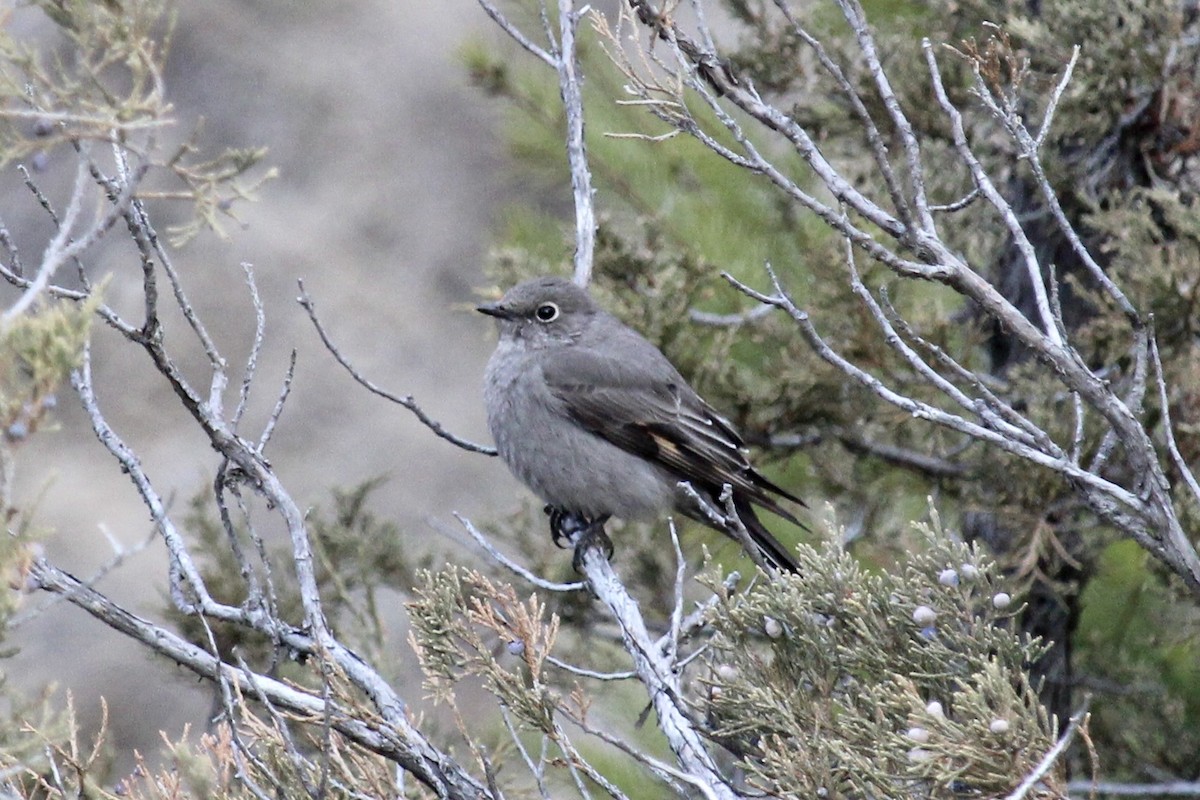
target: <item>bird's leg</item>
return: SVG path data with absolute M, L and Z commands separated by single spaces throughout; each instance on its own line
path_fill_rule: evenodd
M 611 559 L 614 551 L 612 543 L 603 527 L 611 516 L 606 514 L 591 521 L 578 513 L 547 505 L 544 510 L 549 517 L 552 537 L 556 545 L 561 548 L 574 547 L 573 564 L 577 572 L 582 571 L 582 554 L 591 546 L 598 546 L 607 559 Z

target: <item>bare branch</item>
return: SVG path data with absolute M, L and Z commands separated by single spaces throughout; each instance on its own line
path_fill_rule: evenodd
M 674 599 L 671 612 L 669 629 L 666 638 L 667 645 L 666 656 L 672 662 L 678 661 L 678 652 L 683 620 L 684 587 L 686 572 L 686 562 L 680 545 L 678 533 L 673 518 L 668 518 L 668 526 L 675 558 L 676 568 L 674 587 Z
M 549 581 L 534 574 L 500 552 L 487 539 L 469 520 L 456 513 L 454 515 L 472 537 L 495 561 L 535 586 L 548 591 L 559 592 L 572 592 L 584 589 L 587 585 L 583 582 L 565 583 L 558 583 Z
M 1110 781 L 1075 780 L 1068 783 L 1068 790 L 1074 795 L 1136 797 L 1158 798 L 1163 797 L 1200 797 L 1200 781 L 1166 781 L 1159 783 L 1125 783 Z
M 186 597 L 180 581 L 185 581 L 200 603 L 206 605 L 213 603 L 202 577 L 187 553 L 183 538 L 170 519 L 165 504 L 154 488 L 133 451 L 121 440 L 108 424 L 98 406 L 93 387 L 91 372 L 90 345 L 84 349 L 82 366 L 71 375 L 71 381 L 90 419 L 96 436 L 115 458 L 134 483 L 143 502 L 151 512 L 151 519 L 167 546 L 170 557 L 170 591 L 173 602 L 183 612 L 195 611 L 194 601 Z
M 26 312 L 38 297 L 51 286 L 51 280 L 63 263 L 75 259 L 98 241 L 126 211 L 132 200 L 136 187 L 149 167 L 145 164 L 129 174 L 129 179 L 113 199 L 110 208 L 77 236 L 73 237 L 75 223 L 81 211 L 93 167 L 86 148 L 80 150 L 73 189 L 67 207 L 61 220 L 55 215 L 46 198 L 33 185 L 31 181 L 27 181 L 55 223 L 57 229 L 43 253 L 41 262 L 33 278 L 10 281 L 24 288 L 22 295 L 0 315 L 0 335 L 4 332 L 18 316 Z
M 969 471 L 965 465 L 936 456 L 892 445 L 865 437 L 852 430 L 843 428 L 837 431 L 837 439 L 850 451 L 874 457 L 895 465 L 936 478 L 950 478 L 955 479 L 965 477 Z
M 246 409 L 252 384 L 256 375 L 258 359 L 263 345 L 266 320 L 265 312 L 254 275 L 253 266 L 243 261 L 242 267 L 255 315 L 255 330 L 250 352 L 248 356 L 241 383 L 237 405 L 230 422 L 231 428 L 236 430 Z
M 1089 703 L 1085 702 L 1081 708 L 1072 715 L 1066 730 L 1055 744 L 1046 753 L 1035 768 L 1022 781 L 1013 792 L 1006 796 L 1005 800 L 1023 800 L 1052 769 L 1070 744 L 1088 716 L 1087 712 Z
M 539 794 L 544 800 L 551 800 L 545 782 L 545 769 L 546 761 L 544 757 L 535 762 L 525 746 L 512 721 L 511 716 L 507 708 L 501 706 L 500 711 L 504 725 L 530 773 L 535 779 Z
M 695 309 L 688 309 L 689 319 L 696 324 L 714 327 L 735 327 L 756 322 L 771 313 L 773 307 L 765 305 L 759 305 L 747 311 L 731 314 L 716 314 Z
M 264 451 L 281 416 L 290 393 L 297 361 L 297 352 L 294 348 L 290 353 L 288 366 L 281 384 L 277 399 L 257 443 L 257 450 L 260 452 Z
M 822 66 L 833 78 L 844 95 L 850 102 L 852 108 L 862 125 L 869 145 L 869 151 L 883 177 L 888 193 L 896 208 L 898 217 L 906 225 L 911 225 L 912 213 L 905 195 L 900 186 L 888 154 L 886 145 L 860 94 L 845 75 L 841 68 L 829 55 L 821 42 L 799 23 L 786 0 L 774 0 L 776 5 L 792 27 L 793 31 L 813 50 Z
M 906 155 L 909 181 L 912 185 L 912 195 L 917 213 L 916 222 L 924 233 L 936 236 L 935 224 L 929 208 L 924 182 L 924 173 L 919 144 L 911 123 L 901 107 L 877 53 L 873 36 L 869 30 L 864 11 L 858 0 L 838 0 L 838 4 L 854 33 L 880 97 L 898 133 Z
M 621 681 L 637 677 L 636 671 L 631 670 L 616 672 L 601 672 L 584 668 L 564 661 L 553 656 L 546 656 L 546 662 L 574 675 L 600 681 Z
M 914 418 L 925 419 L 966 434 L 1038 464 L 1067 475 L 1099 490 L 1135 513 L 1141 511 L 1144 507 L 1137 495 L 1120 486 L 1070 463 L 1067 459 L 1054 457 L 1032 447 L 936 407 L 901 394 L 886 386 L 876 377 L 845 359 L 824 341 L 813 325 L 807 313 L 801 310 L 784 294 L 764 295 L 725 275 L 734 286 L 750 296 L 788 311 L 796 322 L 801 334 L 819 356 L 888 402 L 910 413 Z M 1143 530 L 1141 541 L 1148 544 L 1154 540 Z
M 679 679 L 670 660 L 655 645 L 647 630 L 636 601 L 629 595 L 598 545 L 585 541 L 576 545 L 584 547 L 577 559 L 595 595 L 608 609 L 620 626 L 626 650 L 631 654 L 638 677 L 645 686 L 657 715 L 660 727 L 690 783 L 705 796 L 717 800 L 735 800 L 739 795 L 727 784 L 726 779 L 707 750 L 699 733 L 686 712 L 684 699 L 680 693 Z
M 300 296 L 297 300 L 306 311 L 326 348 L 356 381 L 370 392 L 393 402 L 409 410 L 425 425 L 439 437 L 465 450 L 491 456 L 497 455 L 495 449 L 460 438 L 445 430 L 441 424 L 431 418 L 420 408 L 411 395 L 399 396 L 379 387 L 359 372 L 341 352 L 333 342 L 317 315 L 315 303 L 304 288 L 303 281 L 299 281 Z
M 989 90 L 976 65 L 975 74 L 976 92 L 995 117 L 1001 122 L 1019 147 L 1019 155 L 1025 159 L 1033 172 L 1038 187 L 1058 227 L 1089 274 L 1114 302 L 1135 328 L 1141 327 L 1144 323 L 1132 303 L 1094 258 L 1067 217 L 1042 165 L 1039 150 L 1051 127 L 1056 107 L 1069 82 L 1081 50 L 1076 46 L 1057 86 L 1048 103 L 1040 131 L 1036 137 L 1030 134 L 1020 114 L 1003 106 Z M 1036 274 L 1033 278 L 1035 293 L 1044 283 Z M 935 76 L 935 81 L 940 81 L 940 77 Z M 932 58 L 927 49 L 927 57 Z
M 930 206 L 930 212 L 954 213 L 965 209 L 979 197 L 979 189 L 974 186 L 968 193 L 958 200 L 948 204 Z
M 495 5 L 491 0 L 479 0 L 479 4 L 492 20 L 498 24 L 506 33 L 524 49 L 541 60 L 548 66 L 552 68 L 556 67 L 556 57 L 535 44 L 522 33 L 519 28 L 509 21 Z
M 441 797 L 469 800 L 493 797 L 486 787 L 463 771 L 450 756 L 437 750 L 403 718 L 389 721 L 360 717 L 337 707 L 329 708 L 321 698 L 265 675 L 254 675 L 250 681 L 242 668 L 223 663 L 213 655 L 161 627 L 134 615 L 66 573 L 39 558 L 32 566 L 31 576 L 42 589 L 67 596 L 70 602 L 88 612 L 105 624 L 201 676 L 215 681 L 223 679 L 245 695 L 268 701 L 278 707 L 314 718 L 329 713 L 333 728 L 352 741 L 397 763 Z
M 642 764 L 666 783 L 677 783 L 676 792 L 682 796 L 687 797 L 689 793 L 680 789 L 684 786 L 690 786 L 703 792 L 705 787 L 693 777 L 648 754 L 641 749 L 620 738 L 581 719 L 574 719 L 583 731 L 613 746 L 637 762 Z M 712 796 L 705 792 L 706 797 Z
M 590 170 L 588 165 L 584 134 L 583 102 L 575 39 L 581 12 L 576 12 L 573 0 L 559 0 L 559 40 L 556 50 L 556 63 L 567 126 L 566 144 L 574 198 L 576 225 L 576 249 L 574 257 L 574 282 L 585 287 L 590 283 L 594 257 L 596 223 Z
M 924 39 L 922 45 L 937 101 L 950 122 L 953 141 L 960 158 L 969 171 L 976 187 L 1000 217 L 1010 235 L 1013 245 L 1020 254 L 1034 295 L 1042 329 L 1052 344 L 1061 348 L 1063 343 L 1051 311 L 1045 283 L 1034 247 L 1022 227 L 1014 210 L 1000 192 L 969 145 L 961 113 L 948 98 L 930 40 Z M 976 64 L 976 87 L 984 82 Z
M 1151 357 L 1159 397 L 1163 434 L 1173 463 L 1191 494 L 1193 500 L 1200 508 L 1200 484 L 1190 466 L 1178 448 L 1171 419 L 1168 393 L 1156 337 L 1151 334 L 1149 342 Z

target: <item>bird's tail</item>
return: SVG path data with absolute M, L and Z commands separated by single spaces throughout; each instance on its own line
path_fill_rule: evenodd
M 758 518 L 752 505 L 747 501 L 735 498 L 734 507 L 739 519 L 749 535 L 751 540 L 765 560 L 771 565 L 782 571 L 797 573 L 801 572 L 794 553 L 777 540 Z

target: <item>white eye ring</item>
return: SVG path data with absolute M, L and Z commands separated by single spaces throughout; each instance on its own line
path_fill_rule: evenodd
M 536 319 L 543 323 L 548 323 L 553 321 L 558 318 L 560 313 L 559 308 L 554 302 L 545 302 L 537 307 L 535 314 Z

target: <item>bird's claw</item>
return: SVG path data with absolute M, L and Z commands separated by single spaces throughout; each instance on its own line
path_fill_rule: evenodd
M 611 560 L 614 550 L 612 543 L 604 529 L 609 515 L 590 520 L 577 513 L 548 505 L 543 509 L 549 517 L 551 532 L 554 543 L 561 548 L 574 547 L 573 566 L 577 572 L 582 572 L 582 561 L 583 555 L 589 547 L 595 546 L 599 548 L 607 560 Z
M 587 522 L 580 517 L 557 507 L 548 505 L 543 508 L 549 519 L 551 535 L 556 546 L 563 549 L 573 546 L 573 538 L 578 534 L 579 529 Z
M 606 561 L 610 561 L 614 553 L 614 547 L 604 528 L 607 517 L 589 522 L 580 530 L 574 541 L 575 547 L 572 560 L 572 564 L 576 573 L 583 574 L 584 555 L 590 548 L 595 547 L 600 550 Z

